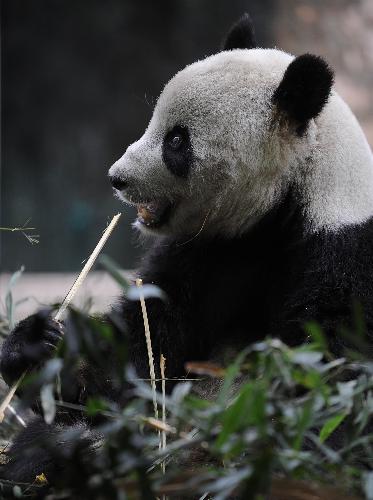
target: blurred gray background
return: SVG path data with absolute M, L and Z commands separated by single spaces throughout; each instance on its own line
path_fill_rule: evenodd
M 119 210 L 123 211 L 122 221 L 105 249 L 124 268 L 133 268 L 140 251 L 130 226 L 134 213 L 114 199 L 106 176 L 108 168 L 144 130 L 152 113 L 152 107 L 163 86 L 173 74 L 187 64 L 215 52 L 230 24 L 248 10 L 254 19 L 259 45 L 266 47 L 277 46 L 296 54 L 309 51 L 325 56 L 336 70 L 338 89 L 357 114 L 371 142 L 373 138 L 372 111 L 373 58 L 373 2 L 369 0 L 229 0 L 170 0 L 156 1 L 92 0 L 3 0 L 1 13 L 2 107 L 1 207 L 0 226 L 19 226 L 29 219 L 40 236 L 40 244 L 32 246 L 21 234 L 1 232 L 1 271 L 10 273 L 25 264 L 27 272 L 76 272 L 94 247 L 107 221 Z

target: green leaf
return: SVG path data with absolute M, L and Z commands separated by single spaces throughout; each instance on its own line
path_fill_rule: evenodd
M 214 498 L 216 500 L 225 500 L 230 497 L 233 490 L 244 480 L 251 476 L 253 472 L 251 466 L 248 466 L 241 469 L 235 469 L 233 468 L 225 473 L 223 477 L 219 477 L 213 482 L 208 483 L 205 487 L 211 493 L 215 493 Z
M 47 424 L 51 424 L 54 420 L 56 412 L 56 406 L 53 392 L 54 388 L 53 384 L 47 384 L 42 387 L 40 392 L 41 404 L 43 409 L 44 419 Z
M 42 385 L 53 384 L 58 376 L 59 376 L 63 365 L 63 360 L 59 358 L 52 358 L 46 362 L 43 368 L 38 372 L 32 371 L 27 373 L 24 379 L 24 384 L 25 388 L 32 389 L 34 385 L 37 387 L 41 387 Z
M 295 351 L 292 357 L 292 361 L 302 366 L 307 367 L 313 366 L 318 363 L 322 360 L 323 354 L 320 352 L 311 351 L 307 351 L 301 350 L 303 351 Z
M 10 279 L 7 288 L 7 292 L 5 298 L 6 312 L 10 331 L 14 328 L 15 324 L 14 319 L 14 309 L 15 309 L 13 300 L 12 291 L 13 288 L 18 279 L 20 278 L 24 271 L 24 265 L 19 270 L 14 273 L 13 274 Z
M 167 295 L 157 286 L 153 284 L 143 284 L 140 290 L 137 286 L 131 284 L 123 275 L 119 270 L 120 269 L 119 265 L 114 262 L 111 258 L 104 254 L 99 257 L 99 262 L 113 278 L 122 288 L 126 292 L 126 296 L 131 300 L 139 300 L 141 295 L 146 299 L 151 298 L 159 298 L 165 300 Z
M 119 269 L 120 269 L 119 265 L 114 262 L 111 258 L 104 254 L 103 254 L 98 257 L 99 264 L 100 263 L 112 277 L 121 287 L 124 291 L 128 290 L 130 286 L 130 282 L 120 273 Z
M 333 433 L 346 417 L 346 413 L 342 413 L 344 414 L 339 414 L 327 420 L 320 431 L 319 438 L 321 443 L 322 443 Z
M 235 379 L 238 375 L 242 364 L 250 349 L 247 348 L 240 352 L 232 364 L 226 369 L 226 374 L 222 388 L 219 394 L 217 400 L 217 404 L 225 406 L 228 398 L 231 387 Z
M 173 388 L 172 393 L 170 399 L 173 405 L 177 406 L 181 404 L 186 396 L 189 394 L 192 389 L 192 385 L 191 382 L 187 381 L 188 382 L 181 382 L 179 383 Z
M 219 449 L 235 431 L 236 432 L 250 425 L 255 425 L 260 429 L 266 424 L 265 409 L 265 398 L 264 389 L 257 383 L 251 383 L 251 382 L 244 385 L 240 391 L 238 396 L 231 406 L 227 408 L 222 418 L 222 429 L 216 441 L 216 445 Z
M 21 486 L 16 485 L 14 486 L 13 487 L 13 494 L 15 498 L 22 498 L 23 496 L 22 491 L 20 487 Z
M 299 370 L 294 370 L 292 375 L 294 380 L 299 384 L 309 389 L 314 389 L 320 387 L 322 383 L 322 379 L 319 372 L 314 370 L 306 372 Z
M 193 395 L 188 395 L 187 404 L 190 408 L 197 411 L 198 410 L 205 410 L 212 407 L 213 403 L 211 401 L 204 399 L 198 397 Z
M 127 292 L 127 298 L 131 300 L 140 300 L 142 295 L 144 299 L 155 298 L 159 298 L 166 301 L 166 295 L 158 286 L 151 284 L 143 284 L 140 288 L 135 285 L 130 286 Z
M 305 431 L 307 430 L 310 425 L 312 421 L 314 405 L 314 399 L 310 399 L 306 401 L 301 409 L 299 418 L 297 424 L 298 433 L 294 442 L 293 446 L 295 450 L 300 451 L 304 436 Z
M 373 472 L 368 472 L 363 475 L 363 487 L 365 495 L 367 500 L 373 500 Z
M 113 342 L 114 338 L 112 327 L 108 323 L 104 323 L 101 319 L 97 318 L 90 318 L 90 325 L 92 329 L 97 331 L 101 337 L 105 339 L 110 342 Z
M 318 323 L 314 322 L 309 322 L 304 325 L 304 329 L 307 335 L 311 336 L 313 342 L 318 349 L 324 353 L 328 353 L 328 344 L 325 336 L 322 329 Z
M 96 416 L 99 413 L 106 410 L 108 408 L 107 407 L 106 403 L 102 400 L 98 398 L 88 398 L 88 399 L 86 403 L 86 414 L 90 417 Z

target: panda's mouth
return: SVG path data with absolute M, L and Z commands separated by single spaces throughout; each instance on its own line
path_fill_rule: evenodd
M 136 204 L 137 212 L 137 221 L 148 228 L 156 229 L 167 223 L 171 215 L 174 206 L 171 202 L 157 200 L 148 203 L 144 203 Z

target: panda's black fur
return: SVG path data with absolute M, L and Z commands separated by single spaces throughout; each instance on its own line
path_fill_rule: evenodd
M 296 58 L 289 66 L 285 72 L 283 80 L 273 95 L 273 100 L 297 126 L 297 133 L 302 134 L 310 120 L 319 114 L 327 102 L 334 79 L 333 72 L 322 58 L 311 54 L 305 54 Z
M 246 13 L 231 27 L 229 32 L 222 45 L 222 50 L 232 50 L 241 48 L 242 49 L 249 49 L 257 47 L 257 44 L 254 27 L 251 17 Z
M 290 184 L 285 195 L 260 220 L 244 233 L 236 236 L 200 234 L 196 237 L 183 239 L 167 236 L 157 240 L 142 261 L 139 273 L 145 283 L 155 283 L 167 294 L 167 301 L 154 298 L 146 302 L 151 325 L 153 351 L 157 357 L 161 351 L 167 359 L 168 378 L 184 376 L 184 362 L 213 359 L 226 347 L 238 350 L 252 342 L 270 335 L 275 336 L 294 346 L 308 340 L 303 325 L 310 320 L 317 321 L 327 334 L 330 350 L 340 356 L 348 339 L 340 331 L 354 331 L 353 308 L 359 303 L 364 312 L 366 330 L 369 336 L 373 336 L 373 218 L 359 224 L 350 224 L 333 231 L 309 231 L 304 205 L 297 186 Z M 58 477 L 59 465 L 58 454 L 42 448 L 44 438 L 52 435 L 57 443 L 63 430 L 85 427 L 87 440 L 97 439 L 87 424 L 73 413 L 58 417 L 54 425 L 48 426 L 38 419 L 29 425 L 17 438 L 10 453 L 11 461 L 0 469 L 1 478 L 33 481 L 37 472 L 42 469 L 51 481 Z M 279 102 L 280 111 L 290 111 L 288 118 L 294 121 L 295 130 L 306 127 L 310 118 L 317 116 L 326 100 L 332 83 L 332 74 L 324 62 L 313 56 L 306 56 L 298 63 L 304 70 L 304 79 L 298 72 L 294 79 L 290 69 L 273 98 Z M 60 337 L 60 329 L 47 318 L 38 316 L 20 323 L 3 344 L 1 367 L 5 379 L 10 385 L 25 370 L 47 358 L 50 353 L 42 346 L 45 339 L 55 345 Z M 124 300 L 116 308 L 116 316 L 122 317 L 129 343 L 130 357 L 140 378 L 149 376 L 141 310 L 138 302 Z M 88 394 L 101 394 L 116 400 L 116 391 L 99 371 L 96 381 L 92 372 L 84 380 L 85 389 L 70 392 L 70 402 L 84 404 Z M 251 48 L 254 39 L 248 19 L 244 18 L 228 37 L 226 48 L 233 49 L 235 42 L 240 49 L 244 39 Z M 298 88 L 309 78 L 310 93 L 316 91 L 314 98 L 304 102 L 299 98 Z M 312 77 L 312 66 L 317 74 Z M 249 30 L 244 36 L 241 29 Z M 31 443 L 38 444 L 29 450 Z
M 176 125 L 167 134 L 164 139 L 162 146 L 162 158 L 167 168 L 175 175 L 181 177 L 187 177 L 194 160 L 193 151 L 188 128 L 184 126 Z M 175 139 L 179 139 L 180 143 L 174 143 Z
M 152 335 L 155 352 L 168 353 L 168 370 L 171 377 L 180 375 L 180 369 L 187 360 L 205 360 L 211 358 L 215 349 L 227 342 L 240 348 L 267 335 L 279 336 L 292 347 L 306 340 L 303 327 L 308 321 L 317 320 L 327 333 L 332 351 L 339 356 L 343 353 L 343 338 L 340 334 L 343 328 L 353 330 L 352 317 L 354 303 L 358 302 L 364 307 L 367 331 L 373 332 L 373 311 L 371 307 L 373 295 L 373 270 L 372 261 L 373 221 L 332 234 L 322 233 L 304 238 L 304 218 L 295 191 L 291 189 L 283 202 L 269 213 L 249 233 L 234 239 L 216 237 L 208 240 L 198 238 L 184 245 L 164 240 L 146 255 L 140 272 L 146 282 L 156 283 L 165 291 L 170 300 L 164 303 L 158 299 L 148 300 L 149 315 L 153 323 Z M 137 368 L 146 377 L 148 367 L 144 354 L 143 338 L 137 333 L 143 326 L 141 313 L 138 306 L 124 302 L 122 307 L 129 326 L 130 345 Z

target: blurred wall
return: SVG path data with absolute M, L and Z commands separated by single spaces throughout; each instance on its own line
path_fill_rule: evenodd
M 150 118 L 154 101 L 169 78 L 185 65 L 216 51 L 228 26 L 248 9 L 256 21 L 258 37 L 264 45 L 272 43 L 271 12 L 272 0 L 220 0 L 165 0 L 161 1 L 86 0 L 3 0 L 2 5 L 2 148 L 1 226 L 19 226 L 30 218 L 40 237 L 40 243 L 32 247 L 20 234 L 2 233 L 1 264 L 3 270 L 11 271 L 25 264 L 27 271 L 55 271 L 78 270 L 96 243 L 108 219 L 119 210 L 124 211 L 121 224 L 109 241 L 106 250 L 125 268 L 131 268 L 139 251 L 130 224 L 134 216 L 133 211 L 114 201 L 106 176 L 108 168 L 124 151 L 129 144 L 141 136 Z

